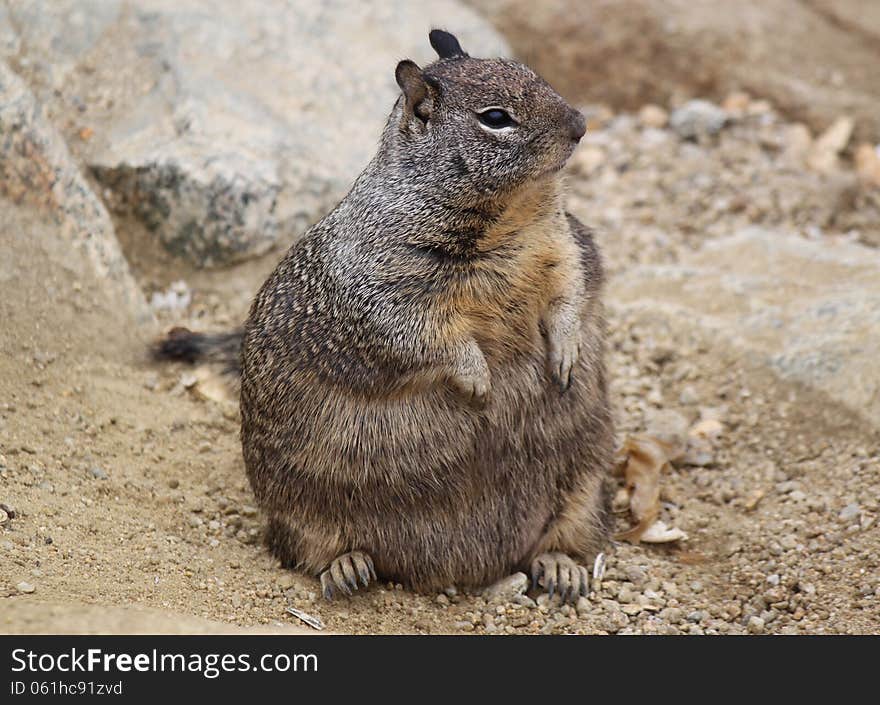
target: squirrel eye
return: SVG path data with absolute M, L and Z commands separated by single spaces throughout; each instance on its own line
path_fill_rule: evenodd
M 507 127 L 513 127 L 518 124 L 506 111 L 498 108 L 492 108 L 477 114 L 482 124 L 492 129 L 501 129 Z

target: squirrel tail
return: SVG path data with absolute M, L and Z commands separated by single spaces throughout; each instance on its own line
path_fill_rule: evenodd
M 223 363 L 225 372 L 239 377 L 241 372 L 240 353 L 243 337 L 243 331 L 239 329 L 232 332 L 210 334 L 194 332 L 182 327 L 175 327 L 151 347 L 151 354 L 154 360 L 161 361 L 177 360 L 190 363 L 203 362 Z

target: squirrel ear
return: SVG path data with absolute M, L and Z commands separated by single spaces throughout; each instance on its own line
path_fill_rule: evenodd
M 452 34 L 443 30 L 438 29 L 430 30 L 429 37 L 430 43 L 441 59 L 445 59 L 459 57 L 467 57 L 468 55 L 462 48 L 457 38 Z
M 403 60 L 398 63 L 395 73 L 395 79 L 405 95 L 407 112 L 413 114 L 424 122 L 428 121 L 433 110 L 432 92 L 419 66 L 410 60 Z

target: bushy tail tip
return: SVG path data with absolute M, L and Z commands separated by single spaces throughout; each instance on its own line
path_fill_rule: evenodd
M 233 332 L 210 334 L 194 332 L 182 327 L 175 327 L 151 347 L 151 355 L 154 360 L 161 361 L 177 360 L 190 363 L 203 362 L 222 363 L 227 372 L 238 375 L 240 371 L 240 351 L 244 332 L 238 330 Z

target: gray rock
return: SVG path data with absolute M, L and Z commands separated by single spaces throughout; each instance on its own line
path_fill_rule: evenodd
M 532 609 L 536 608 L 537 604 L 533 599 L 524 594 L 516 595 L 512 600 L 513 605 L 514 604 Z
M 688 385 L 683 388 L 678 399 L 680 403 L 686 406 L 692 406 L 698 404 L 700 400 L 699 394 L 693 386 Z
M 625 567 L 624 571 L 629 581 L 635 585 L 638 586 L 642 586 L 647 578 L 647 575 L 644 569 L 638 566 L 631 565 Z
M 518 572 L 501 579 L 484 590 L 484 597 L 489 601 L 512 601 L 518 596 L 524 594 L 528 587 L 528 578 L 523 572 Z
M 689 423 L 687 418 L 680 413 L 672 409 L 658 409 L 648 408 L 645 413 L 645 425 L 647 434 L 671 445 L 670 457 L 679 458 L 684 452 L 687 445 Z
M 25 581 L 20 581 L 16 586 L 17 591 L 23 594 L 30 594 L 35 592 L 35 587 L 31 584 Z
M 80 172 L 61 136 L 49 122 L 41 101 L 37 100 L 21 79 L 0 60 L 0 196 L 17 209 L 29 212 L 28 218 L 40 218 L 40 226 L 28 224 L 29 238 L 52 238 L 79 252 L 103 287 L 114 308 L 126 310 L 138 323 L 151 323 L 154 319 L 119 247 L 109 215 Z M 0 262 L 0 281 L 23 275 L 16 269 L 18 233 L 2 234 L 5 243 L 12 242 L 13 256 Z M 5 209 L 3 226 L 17 231 L 22 225 L 13 226 L 11 209 Z M 77 259 L 67 256 L 63 267 L 74 270 Z
M 780 544 L 784 549 L 788 550 L 792 550 L 796 548 L 798 544 L 797 537 L 791 534 L 783 536 L 780 540 Z
M 669 607 L 660 611 L 659 616 L 670 624 L 679 624 L 682 620 L 682 609 L 675 607 Z
M 617 600 L 619 603 L 626 604 L 633 603 L 635 600 L 635 595 L 632 590 L 625 586 L 621 587 L 617 595 Z
M 751 616 L 748 621 L 747 626 L 749 633 L 754 634 L 764 634 L 765 623 L 763 619 L 756 616 Z
M 710 443 L 702 439 L 695 439 L 688 443 L 687 449 L 680 459 L 681 464 L 698 467 L 707 467 L 714 464 L 714 453 Z
M 579 616 L 587 616 L 591 614 L 595 611 L 594 606 L 587 597 L 582 596 L 578 598 L 576 605 L 576 611 Z
M 838 515 L 841 520 L 847 522 L 853 521 L 859 517 L 861 513 L 861 509 L 859 505 L 855 503 L 850 503 L 843 508 Z
M 199 266 L 221 265 L 264 252 L 280 239 L 287 243 L 335 205 L 368 161 L 398 91 L 394 78 L 395 62 L 407 56 L 423 64 L 433 58 L 426 36 L 436 18 L 460 36 L 463 46 L 476 55 L 510 54 L 505 42 L 477 14 L 452 0 L 363 3 L 347 0 L 330 3 L 275 0 L 220 4 L 206 0 L 143 0 L 133 5 L 125 0 L 63 0 L 49 4 L 32 0 L 8 5 L 12 27 L 21 27 L 21 34 L 0 42 L 0 50 L 21 51 L 26 75 L 59 115 L 71 115 L 92 130 L 89 140 L 71 139 L 120 212 L 132 213 L 172 252 Z
M 666 317 L 684 326 L 697 325 L 711 332 L 722 343 L 743 352 L 781 377 L 814 388 L 863 415 L 875 424 L 880 424 L 880 378 L 876 373 L 876 352 L 880 345 L 880 256 L 877 250 L 850 243 L 811 241 L 802 237 L 749 227 L 731 237 L 710 242 L 676 266 L 639 266 L 611 283 L 610 298 L 628 308 Z
M 90 474 L 96 479 L 104 480 L 108 479 L 107 473 L 100 467 L 95 466 L 90 468 Z
M 726 111 L 712 103 L 704 100 L 691 100 L 674 111 L 670 118 L 670 127 L 683 139 L 696 139 L 702 136 L 717 134 L 728 121 L 729 117 Z

